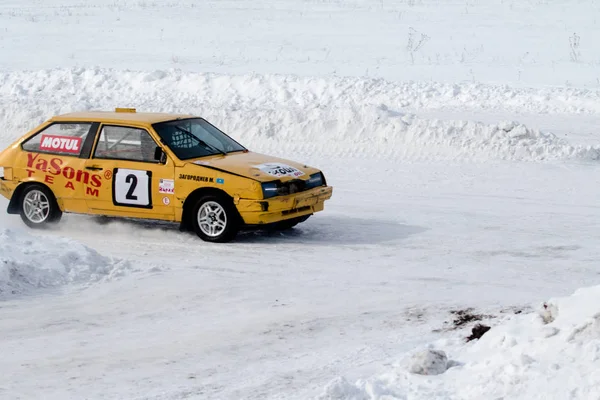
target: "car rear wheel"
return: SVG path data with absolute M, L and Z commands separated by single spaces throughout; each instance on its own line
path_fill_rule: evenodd
M 39 228 L 46 227 L 48 224 L 58 222 L 62 216 L 62 212 L 59 207 L 53 194 L 47 187 L 37 184 L 33 184 L 24 188 L 21 194 L 20 207 L 20 215 L 25 224 L 32 228 Z
M 195 231 L 198 236 L 205 241 L 222 243 L 232 241 L 237 234 L 240 226 L 239 217 L 232 201 L 224 196 L 208 195 L 201 198 L 195 203 L 192 222 Z

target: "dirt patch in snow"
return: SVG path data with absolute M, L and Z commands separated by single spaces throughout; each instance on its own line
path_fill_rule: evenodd
M 472 328 L 472 332 L 471 335 L 467 337 L 467 341 L 471 341 L 476 339 L 480 339 L 486 332 L 490 330 L 490 327 L 486 325 L 481 324 L 477 324 Z
M 468 309 L 453 310 L 449 312 L 455 317 L 451 322 L 454 329 L 463 327 L 465 325 L 475 321 L 480 321 L 486 319 L 494 318 L 495 316 L 476 313 L 473 308 L 466 308 Z

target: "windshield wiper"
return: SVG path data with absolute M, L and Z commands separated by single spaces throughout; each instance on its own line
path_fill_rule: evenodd
M 219 153 L 225 156 L 228 154 L 222 150 L 221 150 L 215 146 L 211 145 L 199 138 L 194 135 L 189 131 L 176 125 L 174 125 L 175 129 L 182 132 L 186 134 L 192 138 L 197 141 L 202 145 Z

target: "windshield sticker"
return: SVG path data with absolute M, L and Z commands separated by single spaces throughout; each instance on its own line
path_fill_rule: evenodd
M 263 163 L 254 167 L 268 174 L 277 177 L 288 176 L 299 177 L 305 174 L 296 168 L 285 164 L 279 163 Z
M 159 193 L 174 194 L 174 180 L 168 179 L 160 179 L 159 182 Z
M 82 138 L 78 137 L 64 136 L 50 135 L 42 134 L 39 148 L 43 151 L 60 152 L 68 153 L 73 154 L 79 154 L 81 148 Z

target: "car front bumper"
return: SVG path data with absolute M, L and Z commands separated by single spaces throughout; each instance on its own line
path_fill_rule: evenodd
M 324 210 L 324 202 L 332 197 L 333 188 L 328 186 L 321 186 L 307 191 L 285 196 L 279 196 L 263 200 L 254 200 L 240 199 L 236 202 L 236 206 L 242 218 L 247 225 L 262 225 L 308 215 Z

